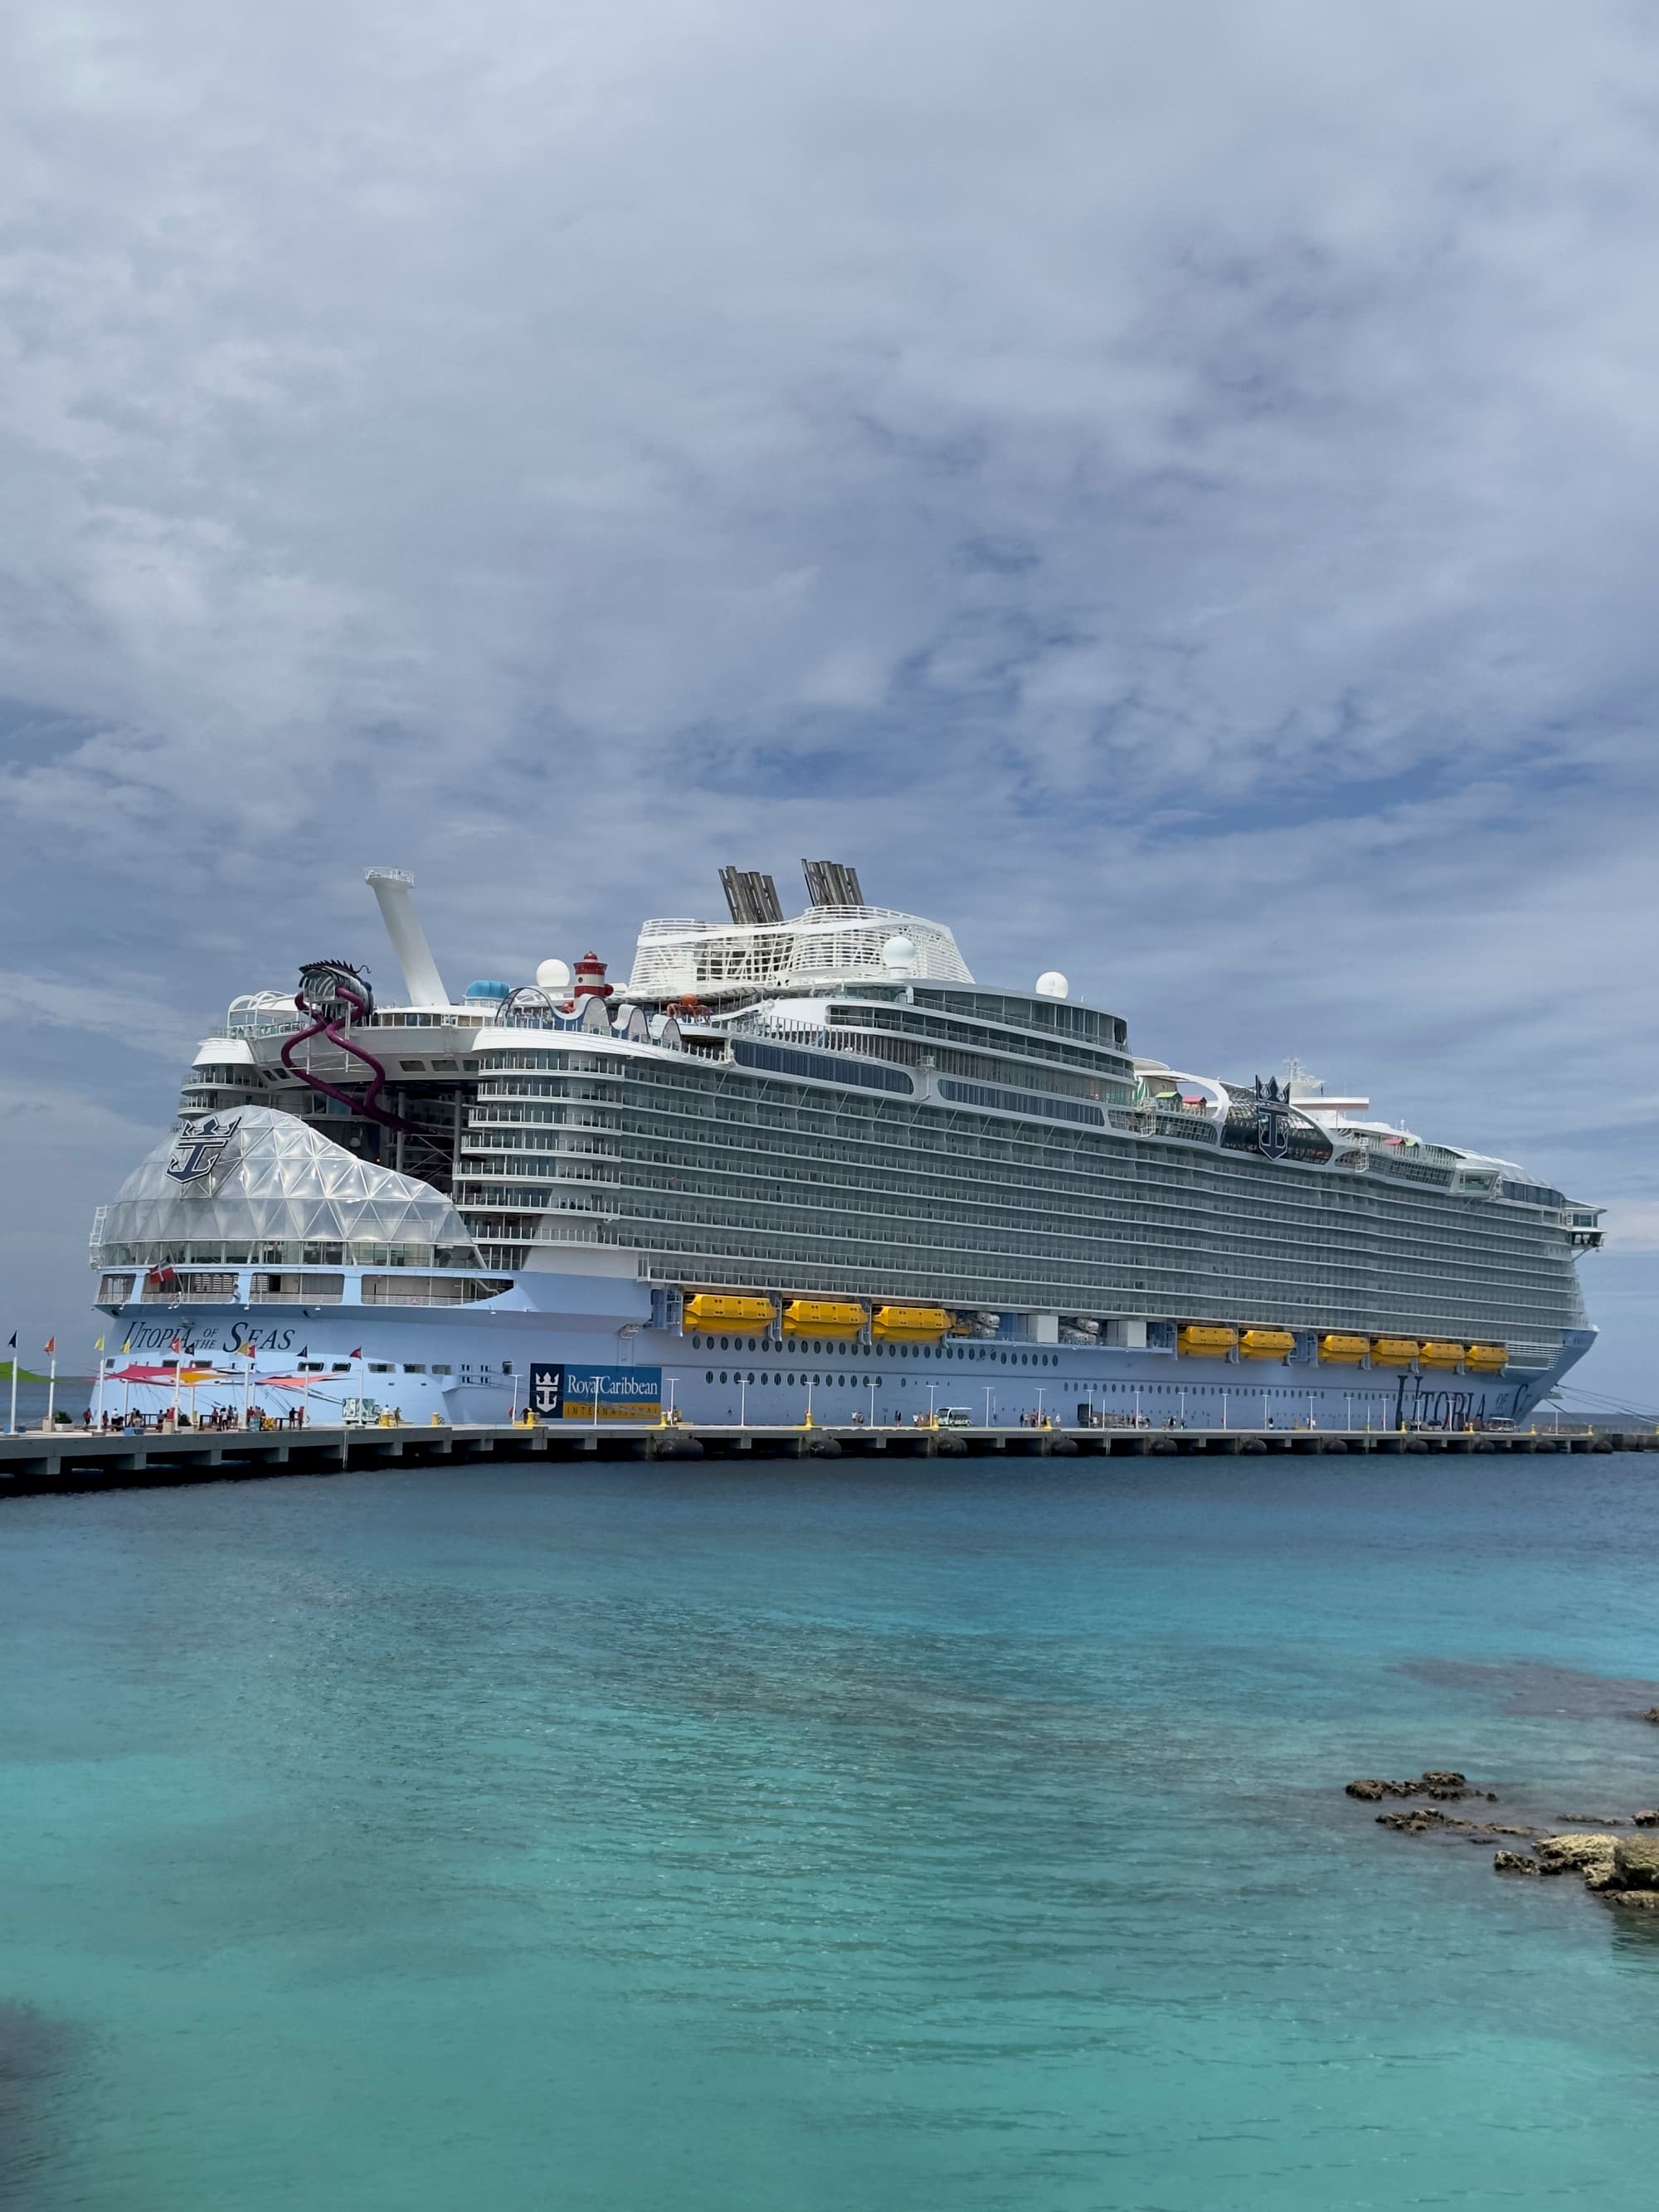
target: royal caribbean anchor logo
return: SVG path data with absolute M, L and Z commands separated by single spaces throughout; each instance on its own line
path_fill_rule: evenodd
M 659 1420 L 661 1410 L 661 1368 L 641 1368 L 532 1362 L 530 1381 L 530 1405 L 538 1419 L 590 1420 Z
M 531 1371 L 530 1403 L 538 1419 L 550 1419 L 561 1418 L 563 1394 L 563 1370 L 562 1365 L 532 1363 Z
M 1282 1091 L 1276 1079 L 1270 1079 L 1265 1086 L 1257 1076 L 1254 1102 L 1258 1152 L 1270 1159 L 1284 1159 L 1289 1152 L 1291 1119 L 1288 1083 Z
M 231 1139 L 240 1125 L 240 1116 L 228 1121 L 220 1117 L 210 1115 L 188 1126 L 181 1133 L 170 1155 L 167 1169 L 168 1176 L 187 1188 L 205 1183 L 214 1173 Z

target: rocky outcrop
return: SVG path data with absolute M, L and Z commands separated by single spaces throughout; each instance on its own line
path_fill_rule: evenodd
M 1466 1775 L 1452 1770 L 1426 1770 L 1420 1778 L 1395 1780 L 1376 1778 L 1358 1778 L 1346 1785 L 1346 1794 L 1364 1802 L 1377 1802 L 1385 1797 L 1409 1797 L 1426 1796 L 1440 1802 L 1455 1802 L 1467 1797 L 1485 1797 L 1490 1802 L 1496 1802 L 1495 1794 L 1470 1788 Z
M 1626 1817 L 1610 1814 L 1560 1816 L 1585 1824 L 1553 1832 L 1449 1814 L 1430 1803 L 1375 1814 L 1376 1823 L 1397 1833 L 1417 1836 L 1437 1832 L 1472 1844 L 1492 1844 L 1507 1838 L 1532 1841 L 1532 1851 L 1504 1846 L 1493 1851 L 1492 1868 L 1497 1874 L 1532 1879 L 1577 1875 L 1589 1890 L 1623 1914 L 1659 1916 L 1659 1835 L 1620 1834 Z M 1427 1770 L 1416 1779 L 1358 1778 L 1346 1785 L 1346 1795 L 1363 1802 L 1427 1796 L 1437 1799 L 1494 1798 L 1496 1794 L 1470 1788 L 1466 1775 L 1452 1770 Z M 1659 1828 L 1659 1810 L 1647 1809 L 1627 1816 L 1632 1828 Z
M 1659 1891 L 1659 1838 L 1620 1838 L 1613 1850 L 1613 1869 L 1618 1887 L 1626 1891 Z
M 1530 1827 L 1469 1820 L 1442 1813 L 1431 1808 L 1420 1807 L 1403 1812 L 1376 1814 L 1377 1823 L 1401 1833 L 1419 1834 L 1436 1830 L 1462 1832 L 1473 1840 L 1488 1840 L 1499 1835 L 1532 1838 L 1537 1832 Z
M 1648 1710 L 1643 1717 L 1647 1722 L 1659 1726 L 1659 1705 L 1655 1705 Z
M 1540 1838 L 1536 1848 L 1541 1871 L 1547 1875 L 1579 1872 L 1591 1888 L 1601 1888 L 1612 1881 L 1615 1851 L 1620 1839 L 1608 1832 L 1573 1832 Z

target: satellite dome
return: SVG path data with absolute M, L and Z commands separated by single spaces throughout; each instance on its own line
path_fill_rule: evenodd
M 917 957 L 916 947 L 913 940 L 906 935 L 899 934 L 888 939 L 882 945 L 880 956 L 883 964 L 894 973 L 908 973 L 915 968 Z
M 570 969 L 567 963 L 558 957 L 542 960 L 537 968 L 535 981 L 543 990 L 557 996 L 568 995 L 571 979 Z
M 1047 970 L 1036 979 L 1035 988 L 1036 994 L 1063 1000 L 1068 996 L 1069 986 L 1067 978 L 1062 972 Z

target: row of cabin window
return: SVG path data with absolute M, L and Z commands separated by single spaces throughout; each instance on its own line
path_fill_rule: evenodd
M 870 1357 L 963 1358 L 1000 1360 L 1001 1364 L 1035 1364 L 1045 1366 L 1058 1364 L 1057 1357 L 1046 1352 L 1038 1354 L 1000 1352 L 982 1347 L 889 1345 L 877 1344 L 866 1348 Z M 717 1340 L 720 1350 L 781 1351 L 785 1347 L 775 1340 L 721 1337 Z M 809 1345 L 803 1342 L 799 1348 L 820 1354 L 838 1348 L 835 1340 L 814 1340 Z M 714 1337 L 694 1334 L 691 1340 L 692 1350 L 717 1348 Z

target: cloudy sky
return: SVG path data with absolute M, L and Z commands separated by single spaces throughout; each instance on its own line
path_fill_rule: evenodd
M 1138 1048 L 1236 1076 L 1303 1061 L 1421 1132 L 1502 1152 L 1611 1211 L 1616 1249 L 1586 1267 L 1603 1342 L 1583 1382 L 1638 1405 L 1659 1404 L 1654 866 L 1659 513 L 1659 30 L 1650 10 L 1601 0 L 1402 0 L 1370 11 L 1297 0 L 843 0 L 832 10 L 745 0 L 16 1 L 0 28 L 0 800 L 5 810 L 0 1249 L 8 1316 L 89 1342 L 82 1265 L 89 1212 L 166 1123 L 187 1053 L 234 990 L 286 983 L 300 957 L 340 952 L 390 971 L 362 866 L 408 866 L 447 973 L 513 976 L 592 943 L 624 966 L 640 915 L 717 911 L 720 862 L 770 867 L 793 890 L 801 853 L 854 860 L 869 896 L 951 920 L 978 973 L 1024 983 L 1049 964 L 1128 1019 Z

